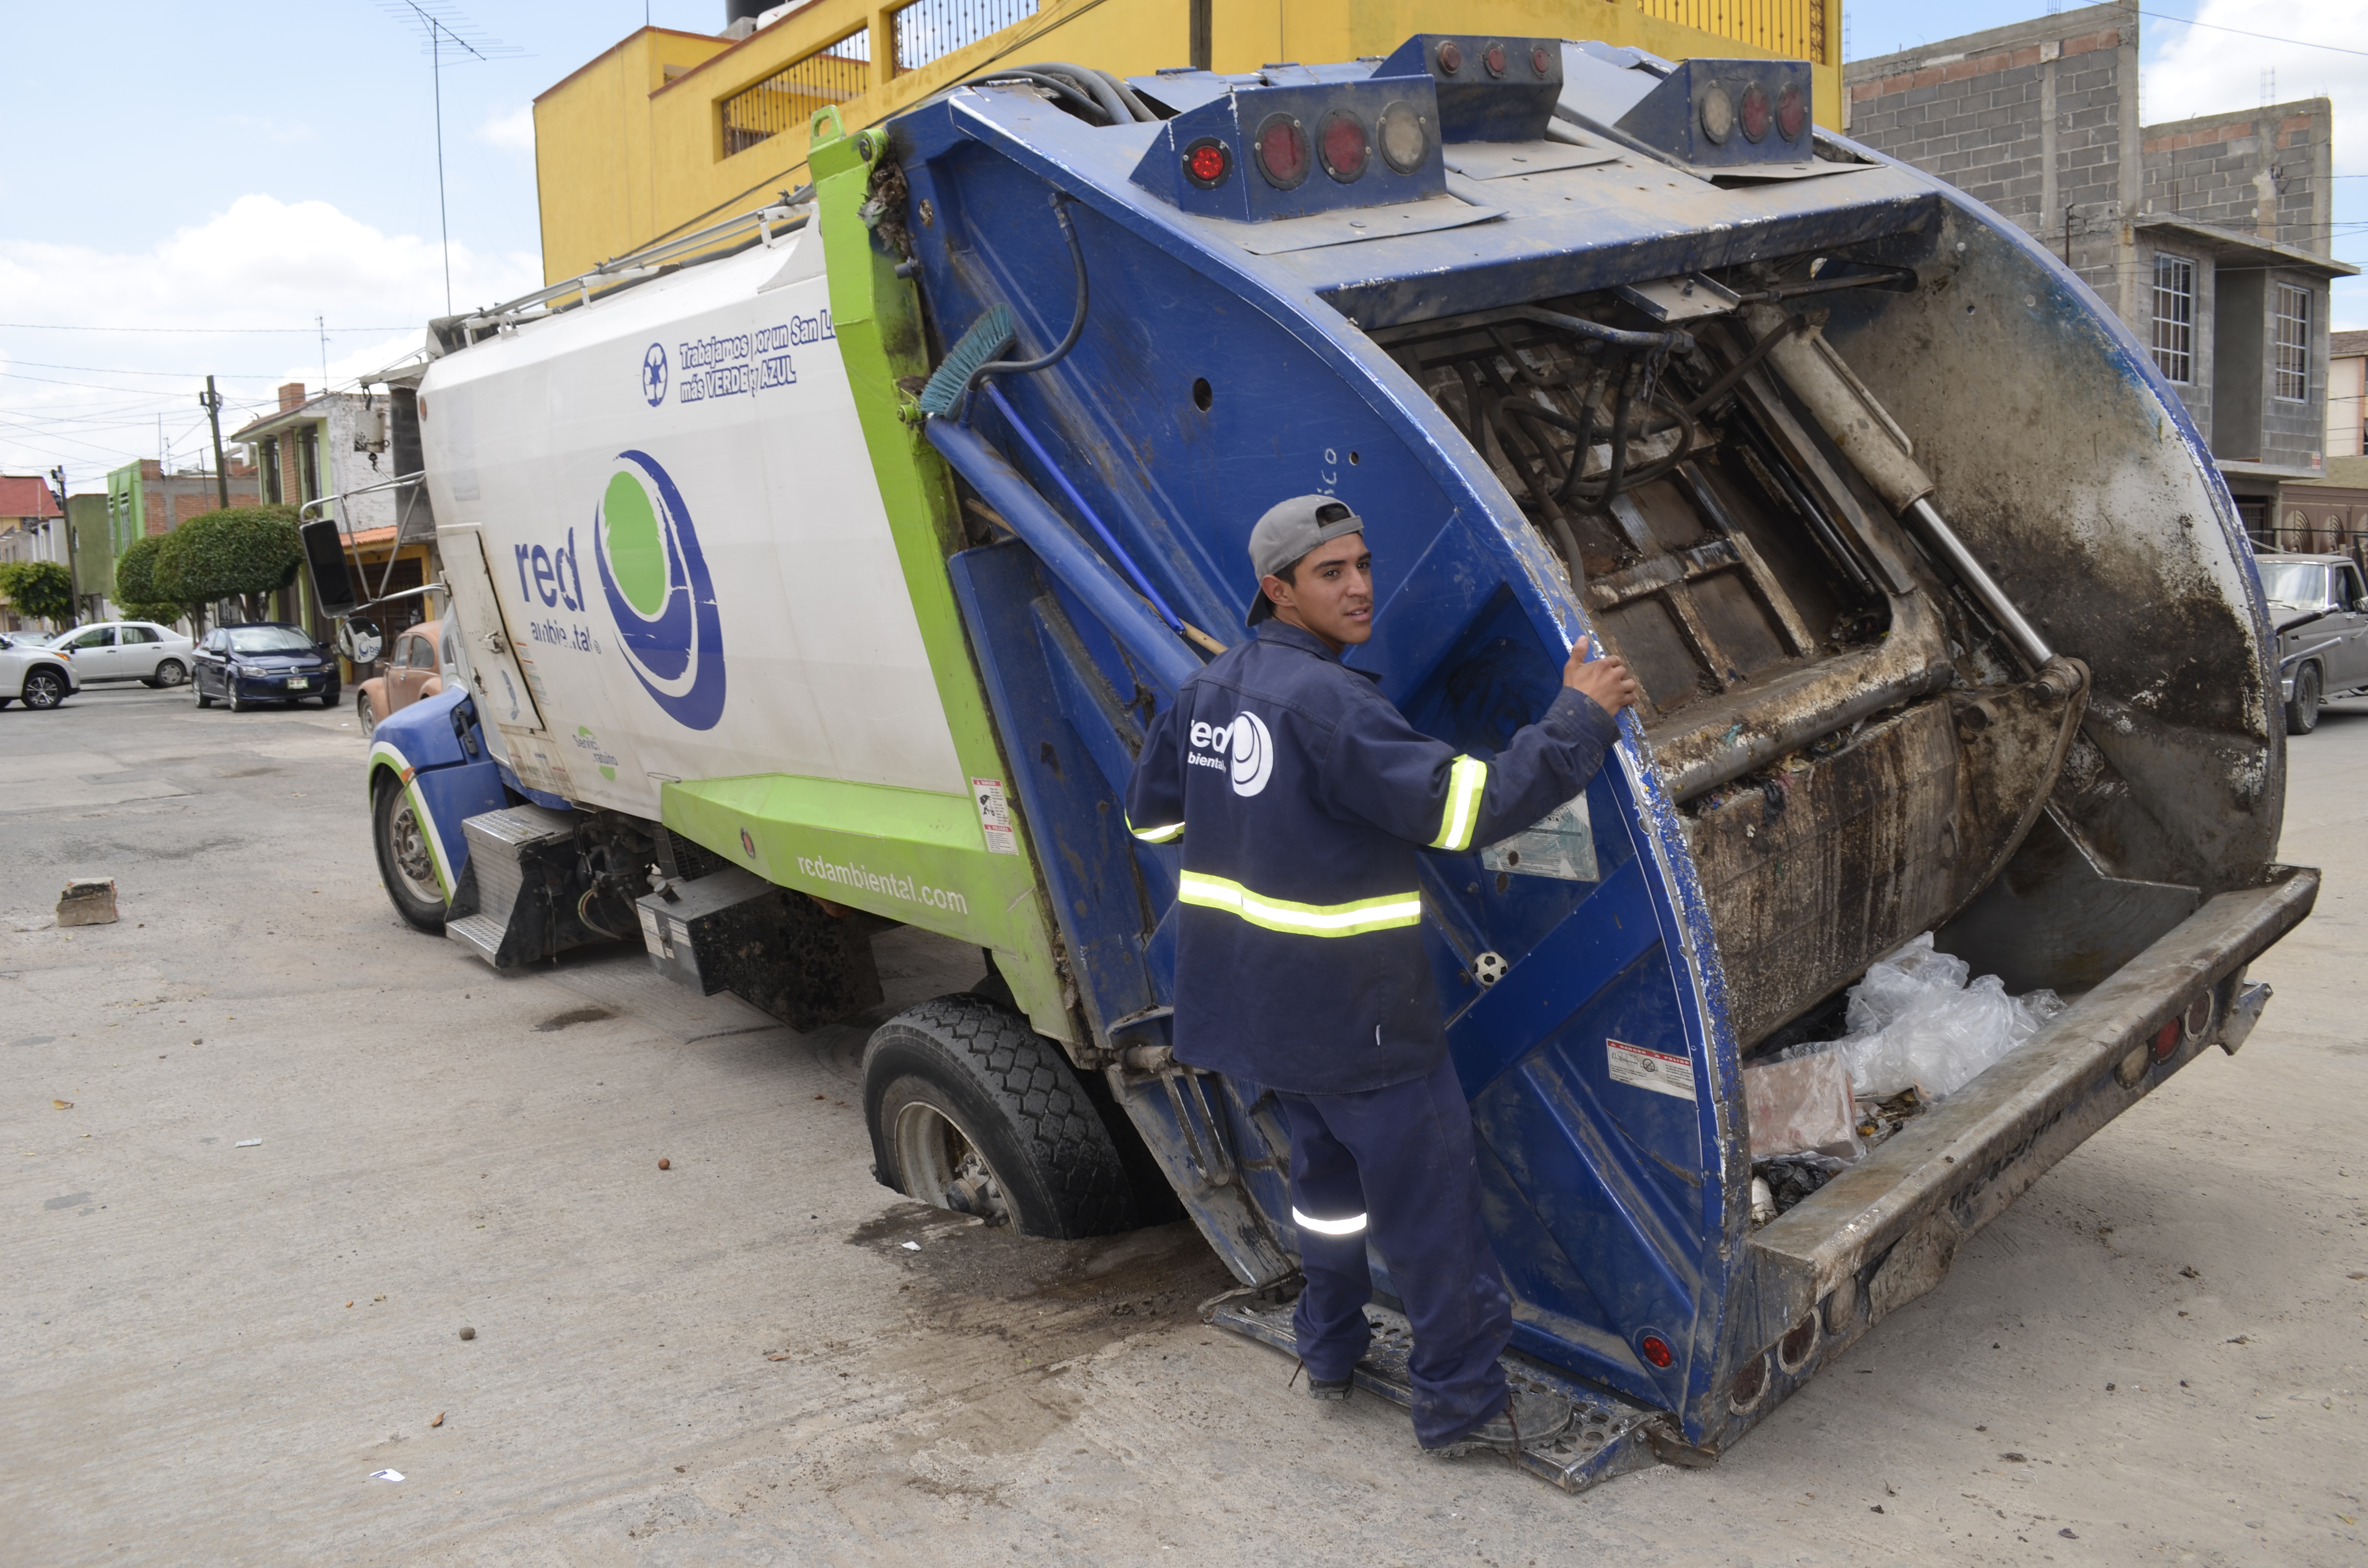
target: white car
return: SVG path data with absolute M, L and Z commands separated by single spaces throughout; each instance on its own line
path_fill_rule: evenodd
M 124 620 L 81 626 L 50 640 L 51 648 L 69 653 L 77 679 L 84 684 L 137 680 L 153 687 L 173 687 L 187 683 L 192 665 L 193 640 L 155 623 Z
M 80 687 L 74 657 L 31 642 L 14 642 L 0 650 L 0 708 L 20 699 L 28 710 L 52 710 Z

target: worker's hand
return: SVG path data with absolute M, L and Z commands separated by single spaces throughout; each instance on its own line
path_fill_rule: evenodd
M 1615 713 L 1640 701 L 1642 690 L 1618 653 L 1607 653 L 1599 658 L 1590 657 L 1594 651 L 1593 640 L 1582 636 L 1573 647 L 1565 668 L 1562 684 L 1590 698 L 1608 713 Z

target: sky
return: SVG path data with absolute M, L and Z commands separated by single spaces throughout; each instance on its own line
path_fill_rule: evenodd
M 419 0 L 489 57 L 480 60 L 445 43 L 441 87 L 445 212 L 439 216 L 435 71 L 411 0 L 250 0 L 231 26 L 221 12 L 142 1 L 109 12 L 103 35 L 79 7 L 9 6 L 0 17 L 0 57 L 13 62 L 10 156 L 0 162 L 0 472 L 44 472 L 63 463 L 73 493 L 101 489 L 107 469 L 166 452 L 176 468 L 211 458 L 199 394 L 211 372 L 225 395 L 224 433 L 273 406 L 279 382 L 347 385 L 419 345 L 426 318 L 446 312 L 445 221 L 449 218 L 450 301 L 461 310 L 513 297 L 541 284 L 530 106 L 533 97 L 644 23 L 710 32 L 722 26 L 723 0 L 584 0 L 564 7 L 513 0 Z M 2142 20 L 2144 109 L 2149 121 L 2258 106 L 2271 70 L 2278 100 L 2326 94 L 2338 104 L 2335 254 L 2368 264 L 2368 55 L 2240 37 L 2246 31 L 2368 51 L 2368 0 L 2162 0 Z M 1961 0 L 1936 12 L 1928 0 L 1844 0 L 1850 57 L 1873 56 L 2034 16 L 2045 0 Z M 2368 328 L 2368 278 L 2337 285 L 2334 326 Z

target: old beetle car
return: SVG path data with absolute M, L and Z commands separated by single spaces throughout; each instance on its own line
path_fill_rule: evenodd
M 442 622 L 428 620 L 400 633 L 382 674 L 359 682 L 355 702 L 357 717 L 365 736 L 373 731 L 379 720 L 423 698 L 436 695 L 445 688 L 448 675 L 458 665 L 455 653 L 445 646 L 446 637 Z
M 315 698 L 324 707 L 335 707 L 339 696 L 339 679 L 333 661 L 302 627 L 286 623 L 255 623 L 216 628 L 196 650 L 193 681 L 198 707 L 211 707 L 216 699 L 225 699 L 234 712 L 261 701 L 295 702 Z
M 2368 691 L 2368 593 L 2359 565 L 2340 555 L 2263 554 L 2257 557 L 2264 594 L 2278 637 L 2279 676 L 2288 734 L 2307 734 L 2316 728 L 2322 701 Z

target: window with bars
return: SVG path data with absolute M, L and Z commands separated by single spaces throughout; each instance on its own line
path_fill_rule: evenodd
M 898 70 L 916 69 L 964 48 L 1038 14 L 1038 0 L 917 0 L 896 10 L 894 18 L 894 57 Z
M 2312 296 L 2307 290 L 2280 283 L 2277 287 L 2275 327 L 2275 396 L 2282 401 L 2307 402 L 2311 369 Z
M 2159 370 L 2172 382 L 2185 384 L 2193 382 L 2194 313 L 2196 270 L 2193 260 L 2157 252 L 2155 258 L 2152 351 Z
M 783 131 L 806 124 L 813 114 L 824 107 L 842 105 L 864 93 L 871 84 L 871 41 L 866 26 L 795 62 L 772 75 L 722 100 L 722 151 L 727 157 L 758 144 Z

